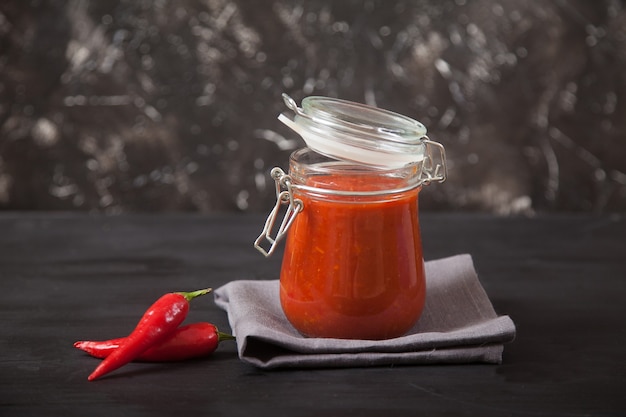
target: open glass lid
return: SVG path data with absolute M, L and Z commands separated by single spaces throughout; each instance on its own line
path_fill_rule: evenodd
M 426 129 L 424 125 L 413 119 L 393 112 L 362 104 L 333 98 L 313 96 L 303 99 L 302 108 L 298 107 L 295 101 L 284 93 L 283 98 L 287 107 L 295 112 L 293 120 L 283 113 L 277 118 L 301 136 L 309 148 L 319 153 L 335 159 L 347 160 L 367 165 L 390 168 L 403 166 L 407 164 L 423 162 L 425 155 L 425 142 L 430 142 L 426 136 Z

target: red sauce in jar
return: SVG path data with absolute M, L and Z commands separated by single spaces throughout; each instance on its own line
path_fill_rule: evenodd
M 416 323 L 423 309 L 425 298 L 425 285 L 423 259 L 418 217 L 418 195 L 420 187 L 409 190 L 377 196 L 328 196 L 299 190 L 294 194 L 304 202 L 304 208 L 297 216 L 288 233 L 280 280 L 280 299 L 283 310 L 294 327 L 306 336 L 351 339 L 385 339 L 403 335 Z M 352 191 L 371 190 L 374 183 L 377 189 L 401 189 L 401 180 L 364 175 L 346 175 L 311 176 L 306 185 L 319 188 Z

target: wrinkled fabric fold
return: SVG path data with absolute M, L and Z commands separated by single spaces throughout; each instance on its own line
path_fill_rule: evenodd
M 278 280 L 264 281 L 239 280 L 230 282 L 214 291 L 216 304 L 227 312 L 232 331 L 237 338 L 238 353 L 241 360 L 262 368 L 307 367 L 343 367 L 461 363 L 501 363 L 504 345 L 514 339 L 516 330 L 513 321 L 506 315 L 498 316 L 478 278 L 470 255 L 463 254 L 425 262 L 427 296 L 423 313 L 417 324 L 404 336 L 379 341 L 304 337 L 289 324 L 280 306 Z

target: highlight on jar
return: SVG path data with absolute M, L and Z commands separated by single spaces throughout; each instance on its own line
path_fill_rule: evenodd
M 345 100 L 315 96 L 303 98 L 301 107 L 290 97 L 283 93 L 284 103 L 294 114 L 280 114 L 278 119 L 303 138 L 306 147 L 290 154 L 288 173 L 277 167 L 270 172 L 276 187 L 276 201 L 254 246 L 267 257 L 275 252 L 280 242 L 285 239 L 284 254 L 280 274 L 280 302 L 287 319 L 303 336 L 314 337 L 379 340 L 402 336 L 412 328 L 419 319 L 427 296 L 418 212 L 418 195 L 424 185 L 446 180 L 445 147 L 426 136 L 426 128 L 420 122 L 393 112 Z

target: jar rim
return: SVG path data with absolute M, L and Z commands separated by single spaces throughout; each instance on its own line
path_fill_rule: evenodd
M 303 148 L 293 152 L 290 156 L 290 162 L 289 177 L 291 181 L 291 188 L 322 195 L 368 197 L 400 194 L 420 187 L 424 184 L 421 177 L 422 167 L 420 162 L 405 165 L 400 167 L 382 169 L 352 162 L 333 159 L 310 148 Z M 371 180 L 367 184 L 367 189 L 356 189 L 346 190 L 334 187 L 329 183 L 311 185 L 308 180 L 314 178 L 334 175 L 362 177 Z M 394 179 L 394 183 L 388 182 L 385 188 L 370 179 L 374 176 L 378 178 Z M 389 184 L 394 184 L 390 188 Z

